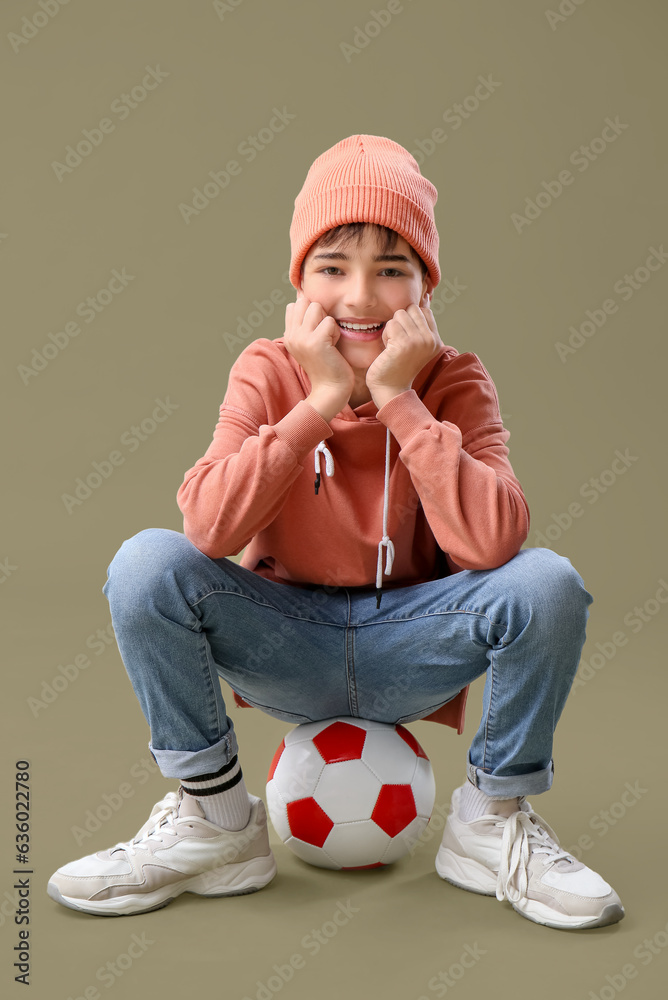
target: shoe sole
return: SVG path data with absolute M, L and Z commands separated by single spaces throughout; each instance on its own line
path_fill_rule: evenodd
M 496 877 L 490 874 L 488 870 L 470 859 L 456 855 L 448 849 L 440 848 L 435 861 L 436 871 L 441 878 L 457 887 L 473 893 L 496 897 Z M 611 903 L 605 906 L 601 913 L 588 918 L 564 915 L 557 921 L 552 910 L 547 906 L 535 900 L 524 899 L 522 907 L 508 900 L 515 912 L 525 918 L 544 926 L 562 930 L 578 930 L 606 926 L 617 922 L 625 916 L 624 907 L 616 903 Z
M 441 847 L 435 860 L 435 868 L 440 877 L 458 887 L 474 893 L 490 896 L 496 896 L 496 889 L 497 879 L 484 867 L 468 858 L 454 854 L 451 850 Z
M 253 893 L 266 886 L 276 876 L 277 868 L 273 853 L 236 865 L 230 863 L 177 883 L 172 883 L 149 894 L 120 896 L 112 899 L 96 902 L 63 895 L 54 881 L 47 883 L 47 894 L 55 901 L 69 908 L 91 914 L 105 916 L 120 916 L 151 912 L 166 906 L 184 893 L 188 893 L 215 898 Z
M 611 903 L 605 906 L 600 914 L 588 919 L 580 917 L 571 917 L 572 923 L 557 923 L 552 918 L 553 914 L 548 907 L 534 900 L 529 901 L 535 911 L 530 913 L 511 902 L 512 908 L 520 915 L 541 925 L 560 930 L 580 930 L 597 928 L 613 924 L 621 920 L 625 914 L 623 906 L 615 903 Z M 542 915 L 546 919 L 541 919 Z

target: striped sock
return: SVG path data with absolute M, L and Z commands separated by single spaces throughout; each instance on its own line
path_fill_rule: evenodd
M 239 830 L 247 826 L 250 816 L 250 801 L 237 754 L 216 772 L 180 780 L 184 792 L 196 798 L 204 812 L 205 818 L 214 824 L 228 830 Z
M 518 810 L 518 798 L 508 799 L 492 799 L 466 779 L 460 799 L 460 817 L 463 822 L 469 822 L 481 816 L 489 814 L 508 815 Z

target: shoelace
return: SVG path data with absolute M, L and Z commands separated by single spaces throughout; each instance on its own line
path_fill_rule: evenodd
M 154 807 L 158 810 L 141 829 L 137 835 L 129 842 L 120 842 L 110 849 L 110 854 L 118 850 L 123 850 L 131 855 L 135 855 L 137 850 L 142 848 L 144 842 L 150 839 L 161 841 L 166 833 L 175 834 L 174 830 L 168 828 L 173 826 L 174 820 L 178 818 L 178 809 L 182 796 L 181 787 L 178 793 L 170 792 Z
M 526 897 L 528 886 L 528 865 L 531 854 L 546 854 L 545 864 L 571 859 L 571 855 L 562 849 L 554 831 L 539 815 L 531 811 L 517 811 L 497 826 L 503 826 L 500 869 L 497 877 L 496 896 L 499 901 L 505 898 L 512 902 L 517 902 Z

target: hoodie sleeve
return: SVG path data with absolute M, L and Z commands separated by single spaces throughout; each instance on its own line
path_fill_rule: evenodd
M 304 469 L 303 461 L 319 442 L 334 434 L 329 424 L 298 392 L 284 387 L 296 379 L 287 361 L 271 347 L 272 342 L 262 339 L 251 343 L 233 364 L 211 443 L 206 452 L 185 475 L 176 498 L 184 519 L 184 535 L 199 549 L 212 559 L 238 554 L 256 534 L 272 522 L 286 501 L 291 486 Z M 277 363 L 286 365 L 285 373 L 276 371 Z
M 511 433 L 503 427 L 496 387 L 480 359 L 471 352 L 447 359 L 426 394 L 429 408 L 412 388 L 390 400 L 378 410 L 378 419 L 387 426 L 400 445 L 399 457 L 407 468 L 438 546 L 462 569 L 490 569 L 502 565 L 517 554 L 528 535 L 530 520 L 528 505 L 508 458 L 509 451 L 506 445 Z

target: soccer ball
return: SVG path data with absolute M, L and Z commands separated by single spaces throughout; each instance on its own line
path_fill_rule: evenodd
M 428 824 L 435 801 L 435 782 L 429 758 L 411 732 L 398 723 L 394 725 L 352 717 L 338 717 L 299 725 L 285 736 L 272 759 L 266 787 L 268 812 L 273 826 L 282 841 L 302 860 L 319 867 L 345 870 L 388 866 L 406 854 Z

